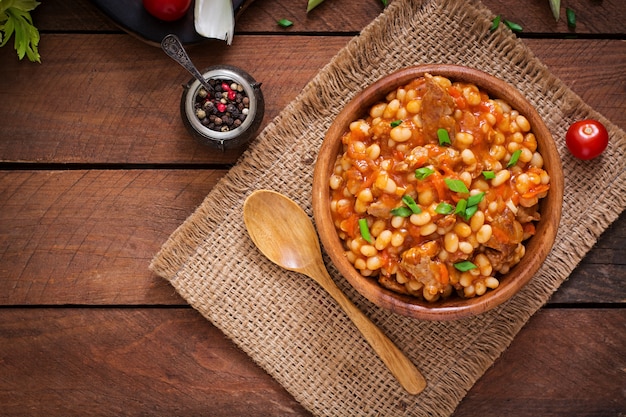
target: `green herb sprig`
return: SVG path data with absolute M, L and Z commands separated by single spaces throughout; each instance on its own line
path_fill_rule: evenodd
M 0 0 L 0 47 L 6 45 L 11 37 L 14 36 L 14 42 L 18 57 L 21 61 L 26 56 L 31 62 L 41 62 L 38 47 L 40 37 L 38 29 L 34 26 L 30 12 L 36 8 L 40 3 L 34 0 Z

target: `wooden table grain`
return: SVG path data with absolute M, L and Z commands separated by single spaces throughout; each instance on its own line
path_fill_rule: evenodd
M 149 262 L 166 238 L 180 225 L 235 162 L 241 151 L 216 152 L 194 142 L 185 130 L 178 114 L 181 86 L 191 77 L 161 51 L 121 31 L 86 0 L 45 0 L 32 15 L 41 32 L 41 65 L 17 60 L 11 43 L 0 50 L 0 414 L 9 416 L 172 415 L 189 416 L 305 416 L 309 415 L 286 391 L 178 296 L 170 285 L 147 269 Z M 468 393 L 454 416 L 623 416 L 626 412 L 626 216 L 621 214 L 545 307 L 535 314 L 506 351 Z M 200 68 L 219 63 L 240 66 L 262 82 L 266 103 L 265 126 L 344 45 L 383 10 L 380 0 L 329 0 L 307 15 L 306 2 L 256 0 L 238 21 L 233 46 L 211 41 L 189 47 L 189 54 Z M 483 0 L 492 11 L 525 27 L 519 36 L 549 68 L 590 105 L 626 130 L 626 11 L 621 0 L 570 0 L 563 3 L 561 21 L 554 22 L 546 0 Z M 564 17 L 565 5 L 577 11 L 577 28 L 569 30 Z M 275 23 L 285 17 L 295 24 L 286 30 Z M 372 415 L 385 415 L 384 410 L 372 410 Z

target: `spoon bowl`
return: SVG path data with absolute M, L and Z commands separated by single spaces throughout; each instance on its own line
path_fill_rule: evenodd
M 415 366 L 382 331 L 363 314 L 336 285 L 325 268 L 316 231 L 308 215 L 293 201 L 281 194 L 268 190 L 259 190 L 254 192 L 246 199 L 243 209 L 243 218 L 250 237 L 259 250 L 272 262 L 288 270 L 301 273 L 313 279 L 327 291 L 340 305 L 382 360 L 406 391 L 412 394 L 418 394 L 426 387 L 426 380 Z

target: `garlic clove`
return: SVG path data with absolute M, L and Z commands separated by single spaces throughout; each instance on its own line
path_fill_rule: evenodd
M 235 21 L 232 0 L 196 0 L 194 12 L 194 24 L 196 32 L 204 37 L 225 40 L 229 46 L 233 40 Z

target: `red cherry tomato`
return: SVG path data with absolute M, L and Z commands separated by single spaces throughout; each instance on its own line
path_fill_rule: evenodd
M 571 125 L 566 134 L 566 145 L 574 157 L 584 160 L 590 160 L 600 155 L 606 148 L 608 144 L 608 133 L 604 125 L 595 120 L 588 119 L 575 122 Z
M 143 0 L 143 6 L 150 14 L 159 19 L 165 21 L 174 21 L 180 19 L 185 15 L 191 4 L 191 0 Z

